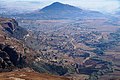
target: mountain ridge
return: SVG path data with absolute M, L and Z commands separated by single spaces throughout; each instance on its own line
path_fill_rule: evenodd
M 42 14 L 40 15 L 42 15 L 46 17 L 47 15 L 48 18 L 59 19 L 72 19 L 87 18 L 96 18 L 105 16 L 101 13 L 96 11 L 84 10 L 74 6 L 68 4 L 64 4 L 59 2 L 56 2 L 52 3 L 52 4 L 45 7 L 38 11 Z
M 51 4 L 42 8 L 43 9 L 37 9 L 39 10 L 30 13 L 18 15 L 15 15 L 21 17 L 28 19 L 39 19 L 44 20 L 48 20 L 52 19 L 50 20 L 54 19 L 56 20 L 65 19 L 70 19 L 74 20 L 79 19 L 100 19 L 98 18 L 102 19 L 107 17 L 104 15 L 104 14 L 97 11 L 86 10 L 73 6 L 68 4 L 64 4 L 59 2 L 55 2 Z
M 52 3 L 52 4 L 45 7 L 39 10 L 41 11 L 54 10 L 78 10 L 82 11 L 83 10 L 77 7 L 66 4 L 64 4 L 59 2 L 56 2 Z

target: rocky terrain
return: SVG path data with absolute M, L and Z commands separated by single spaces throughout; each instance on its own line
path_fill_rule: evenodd
M 32 13 L 24 14 L 19 14 L 7 16 L 8 17 L 12 17 L 17 19 L 17 21 L 13 19 L 4 18 L 0 18 L 0 73 L 0 78 L 4 80 L 5 79 L 10 80 L 8 79 L 19 80 L 19 79 L 26 80 L 37 80 L 41 79 L 46 80 L 106 80 L 120 80 L 120 49 L 119 51 L 120 45 L 120 22 L 118 18 L 110 16 L 106 16 L 99 12 L 95 11 L 84 10 L 67 4 L 64 4 L 57 2 L 54 3 Z M 32 74 L 34 76 L 31 78 Z
M 7 69 L 9 70 L 9 66 L 11 71 L 13 67 L 13 70 L 16 66 L 16 68 L 19 67 L 24 67 L 22 66 L 26 64 L 25 57 L 26 59 L 26 57 L 24 53 L 24 50 L 25 46 L 20 41 L 13 37 L 15 33 L 14 32 L 18 26 L 17 22 L 13 19 L 8 19 L 0 18 L 0 49 L 1 57 L 0 55 L 1 61 L 1 69 L 2 67 L 1 71 Z
M 26 37 L 25 44 L 27 45 L 37 52 L 36 60 L 33 65 L 35 70 L 41 72 L 46 72 L 59 75 L 73 77 L 79 80 L 79 78 L 93 80 L 104 79 L 109 79 L 108 75 L 112 75 L 110 79 L 119 79 L 119 60 L 119 32 L 120 34 L 119 30 L 120 26 L 117 23 L 113 25 L 111 21 L 106 19 L 85 19 L 81 20 L 75 20 L 77 21 L 71 20 L 23 20 L 19 21 L 20 25 L 29 30 L 29 36 Z M 41 64 L 41 62 L 45 62 L 45 64 Z M 42 65 L 44 68 L 43 70 L 41 67 Z M 116 73 L 118 76 L 114 76 Z M 47 65 L 46 67 L 44 66 Z
M 17 79 L 22 80 L 41 80 L 39 79 L 45 80 L 49 78 L 49 80 L 69 80 L 69 78 L 65 78 L 57 76 L 52 76 L 52 75 L 36 73 L 34 70 L 31 69 L 34 67 L 31 67 L 32 62 L 36 59 L 34 57 L 36 54 L 36 52 L 29 48 L 24 44 L 23 43 L 24 36 L 27 35 L 28 32 L 24 29 L 18 26 L 18 23 L 13 19 L 4 18 L 0 18 L 0 80 L 19 80 Z M 32 78 L 30 77 L 33 76 Z M 30 68 L 27 68 L 28 67 Z
M 38 73 L 33 71 L 29 69 L 22 69 L 20 70 L 9 72 L 0 73 L 0 80 L 70 80 L 70 79 L 58 76 L 56 76 L 48 74 L 43 73 L 43 74 Z

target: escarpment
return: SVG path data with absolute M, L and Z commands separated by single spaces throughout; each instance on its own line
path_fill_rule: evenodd
M 18 24 L 14 19 L 0 18 L 0 72 L 9 71 L 11 71 L 17 68 L 22 68 L 26 67 L 27 64 L 30 64 L 28 62 L 32 61 L 34 54 L 31 53 L 35 53 L 35 52 L 31 50 L 24 45 L 21 39 L 23 39 L 23 38 L 27 33 L 28 32 L 24 29 L 18 26 Z
M 15 19 L 1 18 L 0 19 L 0 29 L 1 27 L 2 31 L 5 31 L 9 37 L 10 36 L 11 36 L 17 39 L 21 39 L 20 40 L 24 38 L 24 36 L 28 34 L 28 32 L 23 28 L 18 25 L 17 21 L 15 21 Z

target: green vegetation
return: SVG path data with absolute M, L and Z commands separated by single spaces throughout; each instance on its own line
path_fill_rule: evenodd
M 36 71 L 40 72 L 44 72 L 45 73 L 46 72 L 58 75 L 63 75 L 67 73 L 68 71 L 68 69 L 62 66 L 54 65 L 55 64 L 50 64 L 42 62 L 37 62 L 39 63 L 34 62 L 32 65 L 32 68 Z
M 114 70 L 111 63 L 107 62 L 106 62 L 104 66 L 96 72 L 93 72 L 90 76 L 88 80 L 98 80 L 100 77 L 101 76 L 105 74 L 113 72 Z

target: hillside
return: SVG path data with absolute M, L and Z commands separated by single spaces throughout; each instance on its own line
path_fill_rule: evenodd
M 119 72 L 119 55 L 120 57 L 119 50 L 119 41 L 120 29 L 119 31 L 120 26 L 116 24 L 112 24 L 112 22 L 106 19 L 85 19 L 81 20 L 74 20 L 76 21 L 70 20 L 22 20 L 19 24 L 32 32 L 31 36 L 27 37 L 26 41 L 25 39 L 26 45 L 27 45 L 33 49 L 38 53 L 36 57 L 36 62 L 33 63 L 35 68 L 33 68 L 37 71 L 41 72 L 40 70 L 41 68 L 43 72 L 47 70 L 48 72 L 59 75 L 73 77 L 78 79 L 75 80 L 79 80 L 79 76 L 84 80 L 90 78 L 90 80 L 97 80 L 101 78 L 104 78 L 109 79 L 108 75 L 110 74 L 111 75 L 110 79 L 114 78 L 119 79 L 119 75 L 117 72 Z M 45 64 L 41 64 L 41 62 L 45 62 Z M 117 73 L 118 76 L 113 76 Z M 45 68 L 43 70 L 41 66 Z
M 20 27 L 16 21 L 17 20 L 5 18 L 0 18 L 0 80 L 10 80 L 8 79 L 13 80 L 22 78 L 23 80 L 24 78 L 28 80 L 40 80 L 38 79 L 46 80 L 48 78 L 51 80 L 69 80 L 69 78 L 66 78 L 57 76 L 47 75 L 49 74 L 36 73 L 33 69 L 32 71 L 32 67 L 34 70 L 33 63 L 35 61 L 35 57 L 36 53 L 35 51 L 29 48 L 24 44 L 23 40 L 25 35 L 27 35 L 28 32 L 24 29 Z M 18 74 L 25 75 L 28 77 L 18 75 Z M 31 79 L 31 75 L 34 75 L 33 79 L 32 77 Z M 45 68 L 40 67 L 43 69 Z M 43 62 L 42 64 L 44 64 Z M 44 66 L 46 66 L 45 64 Z
M 71 5 L 65 4 L 59 2 L 55 2 L 50 5 L 46 6 L 43 8 L 33 12 L 27 14 L 15 15 L 13 16 L 18 16 L 24 19 L 44 19 L 42 20 L 46 19 L 44 20 L 56 19 L 60 20 L 61 19 L 73 19 L 71 20 L 80 19 L 95 19 L 93 18 L 97 19 L 106 18 L 105 15 L 99 12 L 95 11 L 81 9 L 77 7 Z
M 96 17 L 101 17 L 104 15 L 102 13 L 95 11 L 90 11 L 81 9 L 77 7 L 66 4 L 61 3 L 57 2 L 54 3 L 50 5 L 45 7 L 39 11 L 42 15 L 46 17 L 46 16 L 50 18 L 51 18 L 55 19 L 53 18 L 58 19 L 72 19 L 87 18 L 96 18 L 94 17 L 98 18 Z
M 45 12 L 46 10 L 46 12 L 49 11 L 64 11 L 71 10 L 72 13 L 72 9 L 74 11 L 82 11 L 82 9 L 66 4 L 63 4 L 59 2 L 55 2 L 50 5 L 45 7 L 40 10 L 41 11 Z
M 20 70 L 6 73 L 0 73 L 0 80 L 70 80 L 70 79 L 58 76 L 47 74 L 41 74 L 28 69 L 22 69 Z M 32 76 L 32 77 L 31 78 L 31 76 Z
M 1 62 L 1 71 L 6 71 L 6 70 L 10 71 L 8 70 L 13 70 L 14 68 L 23 67 L 27 64 L 26 61 L 28 59 L 25 60 L 26 55 L 24 53 L 24 49 L 26 48 L 22 42 L 16 39 L 19 38 L 19 39 L 22 38 L 24 36 L 24 32 L 23 34 L 20 32 L 21 35 L 16 37 L 15 39 L 16 32 L 15 34 L 14 32 L 19 28 L 17 23 L 14 19 L 0 18 L 0 50 L 1 56 L 0 54 Z

